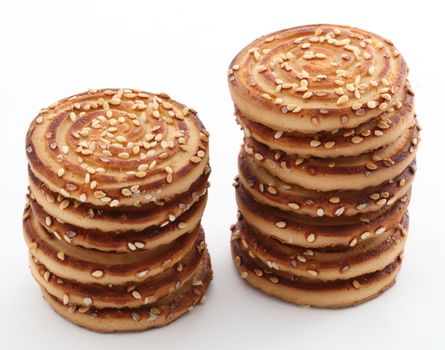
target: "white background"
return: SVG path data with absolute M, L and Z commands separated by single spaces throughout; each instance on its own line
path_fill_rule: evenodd
M 273 349 L 321 348 L 338 349 L 445 349 L 444 255 L 445 235 L 443 231 L 444 165 L 444 94 L 443 87 L 445 50 L 442 12 L 434 2 L 422 1 L 282 1 L 227 2 L 201 1 L 28 1 L 0 0 L 0 99 L 1 103 L 0 142 L 1 226 L 0 273 L 0 349 L 120 349 L 124 348 L 165 349 L 236 349 L 240 348 Z M 423 129 L 414 194 L 410 209 L 411 225 L 405 261 L 396 286 L 377 299 L 358 307 L 335 311 L 300 308 L 268 297 L 248 287 L 235 272 L 229 253 L 229 225 L 235 221 L 236 211 L 232 184 L 241 137 L 232 114 L 233 109 L 226 82 L 227 67 L 235 54 L 256 37 L 279 29 L 311 23 L 348 24 L 372 31 L 392 39 L 405 57 L 411 69 L 410 78 L 416 94 L 416 107 Z M 155 92 L 166 91 L 174 98 L 198 110 L 201 118 L 211 133 L 212 186 L 208 206 L 203 220 L 215 273 L 206 304 L 165 328 L 136 334 L 101 335 L 76 327 L 55 314 L 43 300 L 27 266 L 27 254 L 21 231 L 21 220 L 24 195 L 27 184 L 24 138 L 28 124 L 40 109 L 60 98 L 86 90 L 91 87 L 135 87 Z

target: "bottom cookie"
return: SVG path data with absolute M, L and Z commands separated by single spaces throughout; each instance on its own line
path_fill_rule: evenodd
M 305 306 L 311 306 L 323 308 L 339 308 L 351 306 L 359 304 L 378 296 L 393 285 L 401 264 L 401 258 L 399 257 L 394 261 L 381 270 L 346 280 L 322 281 L 298 277 L 279 271 L 271 269 L 254 257 L 249 255 L 246 249 L 243 249 L 240 240 L 235 237 L 231 240 L 232 256 L 236 266 L 242 278 L 253 287 L 258 289 L 267 294 L 298 305 Z
M 151 304 L 135 308 L 103 308 L 99 309 L 67 304 L 66 306 L 58 299 L 50 294 L 41 286 L 43 296 L 53 309 L 59 314 L 70 321 L 78 325 L 94 331 L 106 333 L 115 332 L 128 332 L 145 330 L 166 325 L 177 319 L 189 311 L 204 298 L 205 293 L 212 278 L 210 259 L 207 252 L 206 252 L 202 262 L 196 272 L 192 282 L 185 285 L 171 294 Z

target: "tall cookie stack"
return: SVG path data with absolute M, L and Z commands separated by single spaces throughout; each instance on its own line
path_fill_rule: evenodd
M 79 325 L 101 332 L 142 330 L 167 324 L 188 311 L 202 299 L 212 277 L 211 265 L 200 223 L 207 199 L 208 178 L 210 171 L 208 163 L 208 134 L 194 111 L 173 100 L 166 94 L 157 95 L 136 90 L 94 90 L 64 99 L 42 110 L 32 123 L 26 136 L 26 148 L 29 164 L 30 191 L 23 222 L 25 239 L 29 249 L 31 272 L 40 285 L 44 297 L 59 314 Z
M 237 224 L 233 226 L 231 245 L 234 261 L 242 277 L 250 284 L 266 293 L 297 304 L 332 308 L 350 306 L 373 298 L 392 286 L 399 271 L 408 229 L 407 209 L 415 170 L 415 157 L 419 136 L 419 128 L 414 114 L 413 95 L 407 80 L 408 70 L 405 61 L 391 42 L 371 33 L 350 27 L 327 25 L 310 25 L 277 32 L 257 39 L 239 53 L 230 66 L 228 77 L 231 94 L 236 107 L 236 117 L 244 132 L 244 144 L 239 155 L 239 176 L 235 184 L 239 216 Z

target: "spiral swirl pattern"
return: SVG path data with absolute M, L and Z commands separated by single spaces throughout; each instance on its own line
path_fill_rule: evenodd
M 296 130 L 307 132 L 355 127 L 392 108 L 400 108 L 403 91 L 408 71 L 405 61 L 391 42 L 376 35 L 350 27 L 323 25 L 315 25 L 294 28 L 277 32 L 257 39 L 241 51 L 234 59 L 229 70 L 229 85 L 233 100 L 239 109 L 251 119 L 277 130 Z
M 33 173 L 47 184 L 50 189 L 66 197 L 100 206 L 137 205 L 161 199 L 167 199 L 178 193 L 184 192 L 203 174 L 208 158 L 208 133 L 196 117 L 194 111 L 172 100 L 166 94 L 156 95 L 134 90 L 94 90 L 65 99 L 42 110 L 31 125 L 27 137 L 27 151 L 29 163 Z

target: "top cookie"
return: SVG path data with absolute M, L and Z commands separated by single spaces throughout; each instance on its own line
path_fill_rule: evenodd
M 155 94 L 134 90 L 103 89 L 105 90 L 92 90 L 62 100 L 42 110 L 31 124 L 26 137 L 26 148 L 30 169 L 34 175 L 51 190 L 65 197 L 99 206 L 139 205 L 145 203 L 167 199 L 184 192 L 208 170 L 208 134 L 197 117 L 196 112 L 173 100 L 167 94 Z
M 325 24 L 327 25 L 309 25 L 283 30 L 259 38 L 243 49 L 232 61 L 228 73 L 229 85 L 233 101 L 239 110 L 250 119 L 276 130 L 310 133 L 322 131 L 330 131 L 340 128 L 353 128 L 376 117 L 392 108 L 401 109 L 404 92 L 408 70 L 405 61 L 391 42 L 375 34 L 351 27 Z

